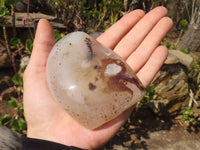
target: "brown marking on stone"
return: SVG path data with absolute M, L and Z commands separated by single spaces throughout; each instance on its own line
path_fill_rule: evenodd
M 128 87 L 127 86 L 127 82 L 135 84 L 140 90 L 144 90 L 144 88 L 137 78 L 131 77 L 127 74 L 127 70 L 125 65 L 122 61 L 117 59 L 108 58 L 103 60 L 102 59 L 102 64 L 101 77 L 105 82 L 106 80 L 108 87 L 112 90 L 119 91 L 126 91 L 130 93 L 132 95 L 134 94 L 132 90 Z M 110 76 L 106 76 L 105 73 L 104 73 L 108 64 L 112 64 L 114 63 L 120 66 L 121 66 L 122 69 L 121 72 L 118 73 L 114 75 Z
M 94 68 L 96 70 L 101 69 L 101 66 L 95 65 Z
M 94 70 L 98 72 L 99 73 L 101 73 L 101 68 L 103 67 L 96 65 L 94 66 Z
M 105 113 L 104 118 L 106 120 L 108 120 L 108 117 Z
M 96 88 L 96 87 L 93 83 L 89 83 L 89 89 L 91 90 L 95 90 Z
M 91 40 L 87 37 L 86 36 L 85 41 L 89 50 L 89 55 L 87 57 L 88 60 L 91 60 L 92 59 L 94 55 L 93 50 L 91 44 L 92 46 L 92 44 Z
M 118 92 L 122 91 L 126 91 L 130 93 L 132 96 L 133 94 L 133 92 L 130 88 L 126 86 L 127 84 L 127 82 L 122 78 L 120 72 L 119 74 L 109 77 L 109 79 L 107 83 L 109 88 L 113 89 L 111 90 L 120 91 Z
M 139 80 L 135 78 L 125 77 L 127 76 L 126 74 L 124 78 L 122 74 L 122 79 L 123 77 L 125 81 L 126 79 L 126 81 L 134 84 L 141 90 L 145 90 L 143 86 L 139 81 Z

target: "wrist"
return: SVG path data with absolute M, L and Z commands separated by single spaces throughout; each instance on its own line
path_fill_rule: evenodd
M 57 131 L 56 132 L 56 128 L 50 129 L 50 130 L 46 128 L 47 129 L 30 128 L 30 126 L 27 130 L 27 137 L 29 138 L 43 140 L 52 142 L 57 143 L 68 146 L 72 146 L 77 147 L 81 149 L 96 149 L 97 146 L 96 145 L 94 146 L 89 142 L 87 142 L 87 138 L 83 137 L 85 136 L 79 135 L 78 137 L 75 135 L 68 133 L 64 132 L 64 130 L 63 128 L 63 132 Z M 91 142 L 94 143 L 96 142 Z
M 58 149 L 67 150 L 81 150 L 81 149 L 77 147 L 69 146 L 54 142 L 38 139 L 26 137 L 27 136 L 23 136 L 22 135 L 21 140 L 22 145 L 21 150 L 28 150 L 26 149 L 32 150 L 36 150 L 34 149 L 41 150 L 45 149 L 52 150 Z

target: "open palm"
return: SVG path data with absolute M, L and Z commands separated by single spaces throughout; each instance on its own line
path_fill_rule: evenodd
M 106 143 L 111 137 L 113 137 L 118 130 L 125 122 L 131 112 L 131 108 L 126 111 L 117 118 L 94 130 L 89 130 L 82 126 L 71 118 L 54 100 L 51 95 L 48 88 L 46 78 L 46 64 L 48 56 L 54 44 L 54 33 L 52 28 L 48 21 L 41 19 L 38 25 L 33 50 L 29 64 L 24 74 L 24 107 L 25 115 L 28 127 L 27 132 L 28 137 L 52 141 L 71 146 L 74 146 L 85 149 L 94 149 L 99 147 Z M 123 17 L 100 36 L 97 40 L 105 46 L 113 50 L 126 61 L 137 75 L 145 87 L 147 87 L 162 65 L 167 56 L 167 49 L 163 46 L 158 46 L 173 24 L 170 18 L 165 17 L 167 14 L 167 10 L 162 7 L 157 7 L 146 15 L 140 10 L 133 11 Z

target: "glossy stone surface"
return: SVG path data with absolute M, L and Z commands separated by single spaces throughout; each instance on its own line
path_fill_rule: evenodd
M 47 67 L 47 80 L 50 91 L 55 100 L 76 120 L 89 129 L 94 129 L 113 119 L 130 107 L 136 102 L 141 99 L 145 92 L 145 91 L 141 83 L 123 59 L 122 59 L 111 50 L 104 47 L 92 37 L 83 32 L 74 32 L 67 35 L 55 44 L 48 58 Z

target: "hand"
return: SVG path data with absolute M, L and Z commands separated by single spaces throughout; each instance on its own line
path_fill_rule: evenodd
M 131 108 L 124 112 L 117 118 L 94 130 L 87 129 L 76 122 L 55 102 L 50 93 L 47 85 L 46 76 L 46 64 L 49 53 L 54 44 L 54 33 L 52 28 L 48 21 L 42 19 L 39 23 L 35 37 L 33 50 L 30 61 L 24 74 L 24 105 L 25 117 L 28 125 L 27 134 L 28 137 L 52 141 L 70 146 L 74 146 L 86 149 L 94 149 L 99 147 L 106 143 L 111 137 L 113 137 L 118 130 L 124 123 L 126 121 L 132 110 Z M 149 85 L 156 74 L 162 65 L 167 56 L 167 48 L 163 46 L 159 46 L 160 43 L 172 26 L 172 20 L 166 17 L 168 11 L 163 7 L 157 7 L 146 15 L 140 10 L 136 10 L 124 16 L 97 39 L 100 42 L 105 46 L 113 50 L 124 59 L 125 59 L 146 88 Z

